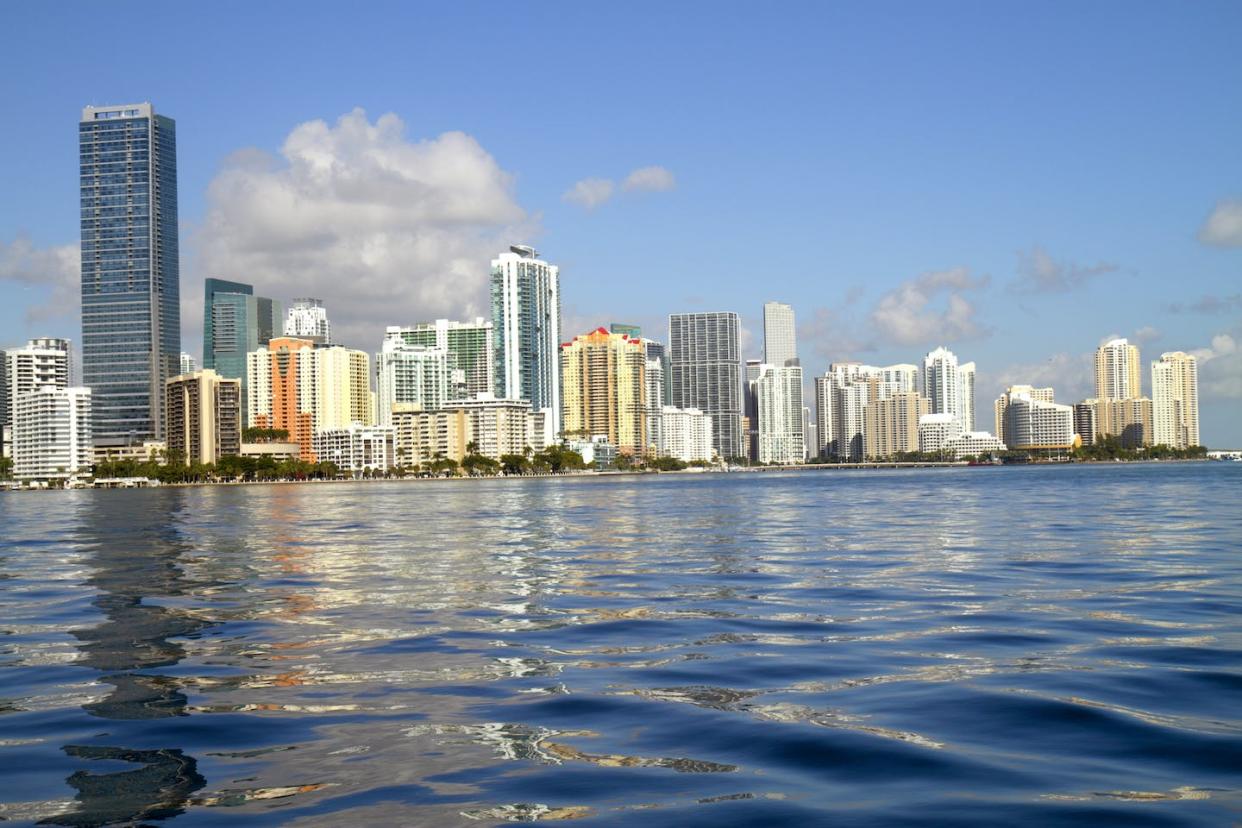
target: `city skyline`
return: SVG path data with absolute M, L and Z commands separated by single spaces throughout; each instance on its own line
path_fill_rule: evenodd
M 682 131 L 688 115 L 715 123 L 706 111 L 739 76 L 708 60 L 721 73 L 681 115 L 672 93 L 627 81 L 610 103 L 619 115 L 657 115 L 659 130 L 630 124 L 609 140 L 590 122 L 615 123 L 588 104 L 569 111 L 568 134 L 543 146 L 497 123 L 497 104 L 509 85 L 455 82 L 413 95 L 382 79 L 363 85 L 359 71 L 344 70 L 310 95 L 318 77 L 283 83 L 279 103 L 243 118 L 229 116 L 256 98 L 231 75 L 221 76 L 221 103 L 189 95 L 177 87 L 188 69 L 167 53 L 168 77 L 154 78 L 136 61 L 42 79 L 4 93 L 11 110 L 23 112 L 24 130 L 0 137 L 4 190 L 23 194 L 0 206 L 0 348 L 45 335 L 82 341 L 74 301 L 62 289 L 79 256 L 70 205 L 78 189 L 67 125 L 85 102 L 147 101 L 178 118 L 183 259 L 182 350 L 200 354 L 203 278 L 238 279 L 282 300 L 321 295 L 344 345 L 373 352 L 384 325 L 486 315 L 487 257 L 516 240 L 538 244 L 560 268 L 564 300 L 563 341 L 619 318 L 661 337 L 667 313 L 730 310 L 741 314 L 742 358 L 762 357 L 762 303 L 778 298 L 799 313 L 799 351 L 808 381 L 836 361 L 904 362 L 942 343 L 978 364 L 976 420 L 986 426 L 989 400 L 1010 384 L 1054 385 L 1063 401 L 1090 397 L 1092 354 L 1102 340 L 1125 336 L 1140 346 L 1143 393 L 1150 395 L 1150 363 L 1167 351 L 1199 355 L 1201 432 L 1212 445 L 1242 444 L 1242 360 L 1233 205 L 1242 192 L 1230 151 L 1242 130 L 1239 112 L 1219 109 L 1227 49 L 1152 50 L 1172 32 L 1208 44 L 1236 28 L 1238 10 L 1222 4 L 1191 20 L 1170 8 L 1133 11 L 1133 27 L 1116 34 L 1102 9 L 1083 13 L 1074 32 L 1058 29 L 1054 15 L 1033 13 L 1027 37 L 1055 33 L 1061 71 L 1028 69 L 995 47 L 939 64 L 963 89 L 894 69 L 891 82 L 823 87 L 822 96 L 763 96 L 756 114 L 803 123 L 849 123 L 774 158 L 753 129 Z M 866 11 L 798 9 L 808 23 L 826 23 L 830 49 L 795 36 L 785 56 L 748 83 L 774 79 L 793 60 L 810 81 L 835 68 L 857 70 L 867 45 L 884 51 L 878 18 Z M 286 205 L 285 216 L 336 218 L 340 203 L 312 184 L 315 158 L 330 159 L 369 195 L 375 223 L 341 226 L 326 236 L 322 263 L 309 263 L 297 246 L 317 223 L 276 222 L 248 192 Z M 1101 31 L 1110 54 L 1147 54 L 1148 63 L 1125 63 L 1136 85 L 1156 78 L 1213 79 L 1198 88 L 1149 85 L 1141 101 L 1109 94 L 1120 82 L 1094 69 Z M 930 15 L 908 9 L 897 28 L 937 32 L 950 41 L 1003 31 L 1000 13 Z M 19 60 L 33 48 L 75 63 L 80 34 L 53 43 L 47 13 L 25 7 L 14 14 L 16 28 L 30 35 L 1 60 Z M 1030 115 L 1073 126 L 1059 143 L 985 104 L 1013 86 L 1039 90 Z M 403 179 L 428 182 L 463 233 L 447 227 L 417 198 L 405 210 L 376 194 L 389 185 L 404 199 Z M 580 81 L 557 78 L 540 58 L 517 74 L 563 108 L 573 87 L 598 78 L 595 64 Z M 682 9 L 647 43 L 656 64 L 665 70 L 694 17 Z M 364 242 L 407 222 L 415 230 L 393 237 L 410 245 L 381 250 L 371 271 L 359 270 Z M 564 31 L 569 22 L 497 11 L 509 25 Z M 428 20 L 432 30 L 464 33 L 471 11 Z M 924 111 L 917 140 L 885 113 Z M 1133 119 L 1154 112 L 1179 128 L 1126 129 Z M 432 173 L 457 160 L 474 176 L 472 185 Z M 366 158 L 385 158 L 401 176 L 377 179 Z M 719 34 L 725 44 L 742 39 L 741 27 L 725 22 Z M 239 46 L 243 68 L 260 52 L 245 36 Z M 841 27 L 862 33 L 858 48 L 837 41 Z M 621 239 L 646 247 L 641 268 Z M 423 255 L 438 231 L 446 255 Z M 1141 191 L 1133 189 L 1159 161 L 1160 174 Z M 312 9 L 302 24 L 310 31 L 326 22 Z M 995 78 L 971 73 L 989 55 Z M 800 274 L 812 260 L 820 265 L 814 278 Z M 622 43 L 605 33 L 605 55 Z M 213 37 L 211 23 L 188 36 Z

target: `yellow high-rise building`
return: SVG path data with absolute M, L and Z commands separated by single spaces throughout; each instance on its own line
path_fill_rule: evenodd
M 643 342 L 623 334 L 613 334 L 602 327 L 561 346 L 563 430 L 565 434 L 580 434 L 586 437 L 606 435 L 619 452 L 627 454 L 645 454 L 654 449 L 647 443 L 646 354 Z
M 881 460 L 897 454 L 919 450 L 919 422 L 921 417 L 930 413 L 930 402 L 924 397 L 915 391 L 900 391 L 886 398 L 876 399 L 866 405 L 864 413 L 864 442 L 866 459 Z

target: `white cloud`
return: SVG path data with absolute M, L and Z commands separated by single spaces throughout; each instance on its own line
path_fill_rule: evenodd
M 672 173 L 665 167 L 654 165 L 636 169 L 627 176 L 622 185 L 622 189 L 626 191 L 664 192 L 675 188 L 675 179 Z
M 608 179 L 594 178 L 587 178 L 577 182 L 561 196 L 564 201 L 578 205 L 588 210 L 592 210 L 608 201 L 612 197 L 615 187 L 614 182 Z
M 885 344 L 915 345 L 936 342 L 951 342 L 984 336 L 989 332 L 976 321 L 976 307 L 964 296 L 966 292 L 984 288 L 989 282 L 988 276 L 972 277 L 968 269 L 959 267 L 950 270 L 925 273 L 900 285 L 882 297 L 870 315 L 872 323 Z M 943 304 L 938 301 L 943 296 Z
M 26 315 L 28 320 L 33 321 L 73 316 L 79 312 L 80 298 L 80 246 L 76 243 L 43 248 L 36 247 L 28 236 L 19 233 L 10 244 L 0 241 L 0 281 L 14 282 L 29 287 L 50 289 L 50 293 L 45 301 L 31 306 Z
M 512 178 L 472 136 L 452 131 L 431 139 L 410 140 L 401 119 L 390 113 L 371 123 L 360 108 L 340 117 L 333 126 L 320 119 L 298 125 L 288 135 L 278 157 L 253 148 L 232 155 L 208 187 L 208 212 L 196 238 L 200 274 L 252 282 L 259 294 L 286 300 L 303 295 L 323 298 L 336 336 L 345 343 L 372 350 L 378 343 L 385 324 L 407 324 L 440 316 L 470 316 L 485 310 L 488 261 L 512 242 L 529 239 L 538 225 L 515 201 Z
M 580 180 L 562 195 L 562 200 L 582 207 L 587 210 L 592 210 L 611 200 L 618 188 L 612 179 L 591 177 Z M 674 189 L 675 181 L 673 174 L 663 166 L 648 166 L 633 170 L 622 182 L 621 190 L 625 192 L 662 192 Z
M 1197 349 L 1191 352 L 1198 360 L 1199 364 L 1201 393 L 1207 398 L 1216 398 L 1238 399 L 1242 398 L 1242 351 L 1236 338 L 1228 333 L 1220 333 L 1212 338 L 1210 347 Z
M 1083 286 L 1094 277 L 1117 271 L 1118 265 L 1102 262 L 1092 266 L 1084 266 L 1069 262 L 1057 262 L 1042 247 L 1036 246 L 1030 252 L 1019 252 L 1018 277 L 1010 286 L 1011 290 L 1022 293 L 1045 293 L 1068 292 Z
M 981 372 L 977 384 L 979 405 L 983 407 L 1010 385 L 1024 384 L 1040 387 L 1053 387 L 1056 401 L 1065 404 L 1071 404 L 1093 396 L 1094 374 L 1094 352 L 1075 354 L 1062 352 L 1052 355 L 1044 361 L 1012 364 L 994 372 Z
M 1198 239 L 1205 244 L 1229 247 L 1242 247 L 1242 200 L 1234 199 L 1226 199 L 1219 202 L 1198 232 Z

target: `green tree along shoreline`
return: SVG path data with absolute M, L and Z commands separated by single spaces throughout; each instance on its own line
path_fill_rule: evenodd
M 96 479 L 119 478 L 144 478 L 166 483 L 251 482 L 293 480 L 329 480 L 352 476 L 330 461 L 311 462 L 295 459 L 277 460 L 271 457 L 224 456 L 216 464 L 189 463 L 177 452 L 167 452 L 163 463 L 153 457 L 146 460 L 129 459 L 106 461 L 95 465 L 93 475 Z M 500 462 L 478 453 L 478 447 L 472 443 L 461 463 L 441 455 L 414 467 L 400 465 L 384 470 L 369 470 L 358 476 L 365 478 L 446 477 L 462 476 L 485 477 L 503 473 L 507 475 L 556 474 L 585 470 L 587 466 L 578 452 L 557 445 L 535 454 L 505 455 Z

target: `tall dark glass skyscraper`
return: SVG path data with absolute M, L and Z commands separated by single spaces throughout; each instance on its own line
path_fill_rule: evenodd
M 696 408 L 712 417 L 713 447 L 723 459 L 745 456 L 745 443 L 741 428 L 743 405 L 741 392 L 740 319 L 736 313 L 727 312 L 671 314 L 669 318 L 669 350 L 672 405 L 679 408 Z
M 102 445 L 162 436 L 164 380 L 179 373 L 180 339 L 179 264 L 175 121 L 155 113 L 151 103 L 104 107 L 85 106 L 79 126 L 80 147 L 82 346 L 83 382 L 93 390 L 94 439 Z

